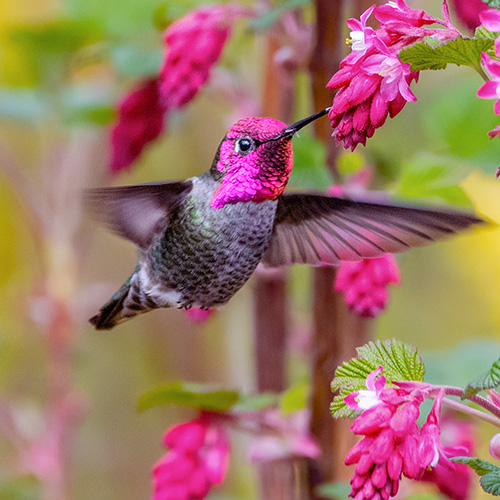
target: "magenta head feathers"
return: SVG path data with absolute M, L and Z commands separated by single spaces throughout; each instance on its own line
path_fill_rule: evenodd
M 241 120 L 231 127 L 221 144 L 219 151 L 219 158 L 216 164 L 217 170 L 224 174 L 221 184 L 212 197 L 211 204 L 213 208 L 220 208 L 227 204 L 232 204 L 240 202 L 259 202 L 276 199 L 284 190 L 288 181 L 293 165 L 292 136 L 301 128 L 317 118 L 326 114 L 329 110 L 324 110 L 287 127 L 283 122 L 269 118 L 249 118 Z

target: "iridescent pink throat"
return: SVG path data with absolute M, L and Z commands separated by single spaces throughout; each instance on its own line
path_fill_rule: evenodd
M 227 135 L 227 140 L 222 143 L 220 150 L 220 158 L 217 164 L 217 169 L 225 173 L 222 183 L 212 197 L 211 206 L 216 209 L 221 208 L 226 204 L 234 204 L 240 202 L 261 202 L 275 199 L 284 191 L 292 169 L 293 163 L 292 141 L 288 139 L 280 139 L 273 141 L 286 126 L 283 122 L 269 118 L 251 118 L 240 121 L 230 129 Z M 260 143 L 256 149 L 246 154 L 237 151 L 236 139 L 247 136 L 254 138 Z

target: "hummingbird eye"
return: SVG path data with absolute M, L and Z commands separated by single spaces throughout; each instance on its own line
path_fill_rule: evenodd
M 254 143 L 252 139 L 248 137 L 242 137 L 237 140 L 235 144 L 235 148 L 236 152 L 238 152 L 242 154 L 246 154 L 252 150 L 254 149 Z

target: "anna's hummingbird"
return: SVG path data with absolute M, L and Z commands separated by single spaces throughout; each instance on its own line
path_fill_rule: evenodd
M 386 252 L 399 252 L 415 246 L 421 246 L 481 222 L 475 215 L 456 211 L 432 210 L 398 205 L 362 202 L 319 194 L 283 194 L 292 169 L 292 138 L 299 129 L 327 113 L 327 109 L 289 126 L 270 118 L 246 118 L 233 125 L 221 142 L 210 169 L 199 177 L 193 177 L 184 182 L 169 182 L 89 190 L 87 198 L 95 218 L 138 246 L 138 261 L 133 273 L 117 292 L 89 321 L 98 329 L 108 329 L 139 314 L 161 307 L 189 308 L 194 305 L 205 309 L 226 303 L 250 277 L 259 263 L 274 267 L 298 263 L 314 265 L 338 265 L 340 261 L 376 257 Z

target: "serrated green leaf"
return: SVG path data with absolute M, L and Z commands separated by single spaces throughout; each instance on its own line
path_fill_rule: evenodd
M 480 484 L 484 491 L 491 494 L 495 496 L 500 496 L 500 469 L 485 475 L 480 480 Z
M 465 389 L 462 397 L 465 398 L 471 395 L 476 394 L 482 390 L 489 389 L 494 389 L 500 385 L 500 358 L 493 363 L 490 369 L 473 382 L 468 384 Z
M 281 395 L 279 404 L 281 412 L 284 415 L 295 412 L 304 408 L 307 406 L 307 399 L 309 392 L 309 384 L 305 383 L 301 383 L 293 386 L 288 389 Z
M 481 53 L 489 50 L 494 45 L 494 38 L 458 38 L 434 47 L 429 44 L 427 40 L 417 43 L 412 46 L 402 50 L 398 57 L 402 62 L 411 64 L 410 69 L 414 71 L 427 70 L 436 70 L 446 68 L 447 64 L 465 65 L 473 67 L 478 67 L 480 63 Z
M 239 401 L 239 393 L 235 391 L 223 390 L 212 391 L 209 387 L 199 384 L 192 384 L 178 381 L 162 385 L 146 393 L 139 398 L 138 405 L 139 411 L 144 411 L 153 407 L 166 404 L 176 404 L 202 410 L 217 412 L 223 412 L 228 410 Z
M 388 382 L 408 380 L 413 381 L 422 381 L 425 373 L 425 368 L 414 346 L 393 339 L 391 340 L 371 342 L 357 349 L 357 357 L 345 362 L 337 368 L 331 386 L 332 392 L 339 391 L 334 398 L 330 408 L 333 417 L 338 418 L 353 416 L 356 412 L 345 405 L 344 398 L 352 392 L 366 388 L 366 377 L 380 366 L 384 367 L 383 374 Z
M 486 492 L 496 496 L 500 496 L 500 468 L 493 464 L 484 460 L 482 460 L 476 457 L 453 457 L 449 459 L 454 462 L 466 464 L 474 470 L 481 477 L 480 482 L 482 488 Z
M 500 10 L 500 0 L 481 0 L 489 6 L 496 9 Z
M 350 483 L 334 482 L 320 484 L 315 490 L 315 493 L 320 497 L 340 499 L 347 499 L 351 489 Z
M 489 473 L 500 469 L 493 464 L 487 461 L 474 457 L 460 456 L 462 457 L 451 457 L 450 460 L 457 463 L 461 463 L 467 465 L 475 471 L 479 476 L 483 476 Z

